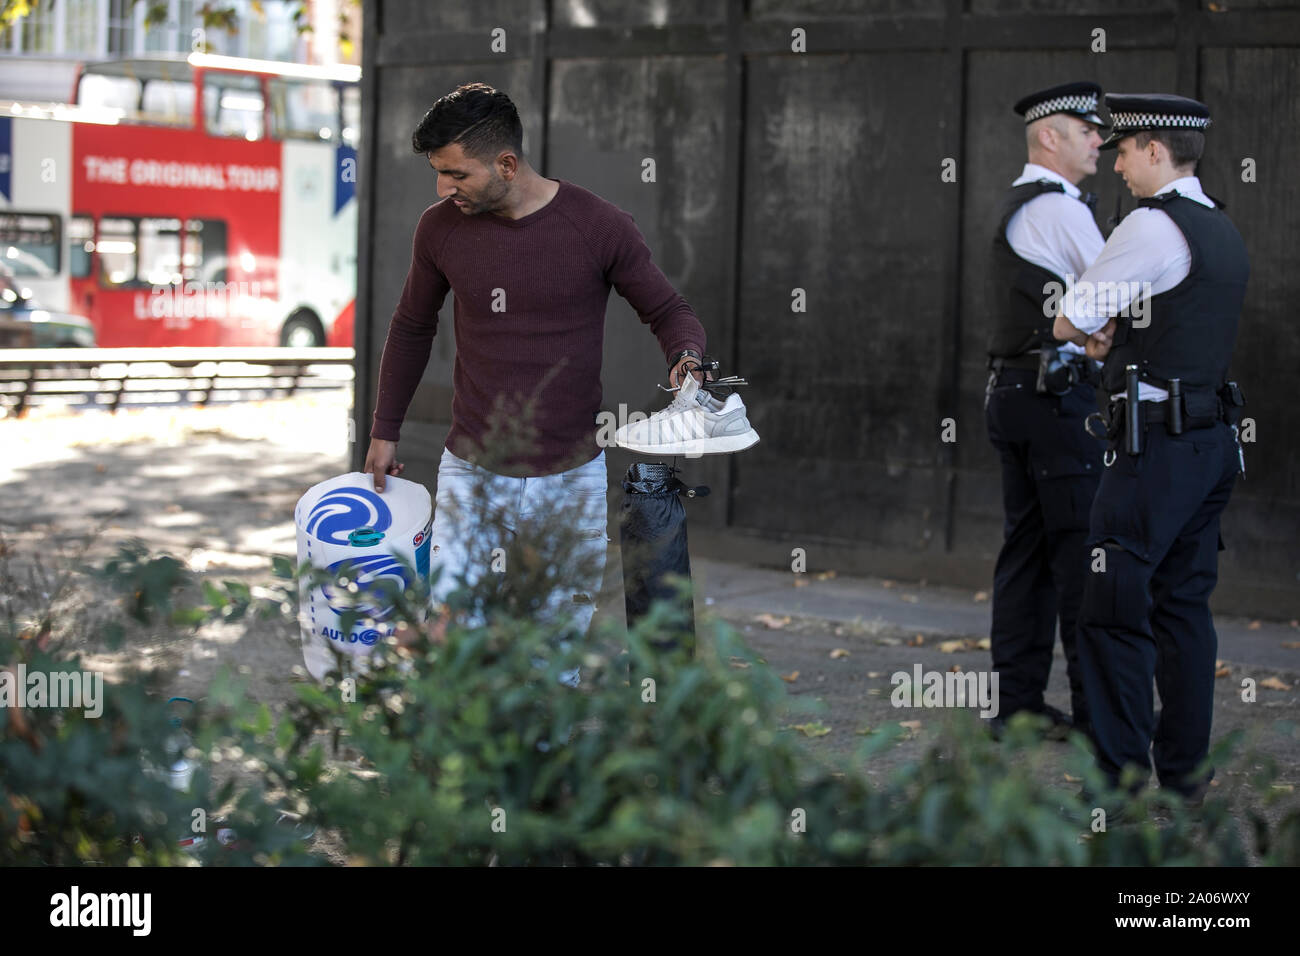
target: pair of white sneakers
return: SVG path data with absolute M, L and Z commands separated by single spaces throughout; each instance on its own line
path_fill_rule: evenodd
M 759 442 L 759 436 L 747 420 L 745 404 L 733 389 L 724 401 L 712 394 L 709 387 L 729 389 L 736 384 L 745 384 L 744 380 L 733 376 L 701 385 L 692 374 L 687 374 L 670 405 L 645 419 L 625 424 L 615 432 L 614 441 L 617 446 L 645 454 L 697 456 L 734 453 L 748 448 Z

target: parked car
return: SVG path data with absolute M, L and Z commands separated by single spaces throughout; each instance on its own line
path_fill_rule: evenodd
M 17 347 L 94 347 L 96 343 L 94 328 L 89 319 L 79 315 L 52 311 L 40 307 L 14 277 L 0 270 L 0 346 Z

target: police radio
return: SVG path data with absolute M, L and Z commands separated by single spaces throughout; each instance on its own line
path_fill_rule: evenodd
M 1040 394 L 1049 393 L 1059 396 L 1067 394 L 1071 388 L 1080 383 L 1080 369 L 1077 364 L 1066 359 L 1060 349 L 1044 343 L 1040 348 L 1036 392 Z

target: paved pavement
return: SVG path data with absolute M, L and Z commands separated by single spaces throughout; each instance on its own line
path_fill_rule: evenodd
M 828 577 L 710 561 L 695 560 L 692 566 L 693 578 L 707 608 L 729 613 L 793 615 L 837 622 L 884 622 L 899 630 L 946 638 L 988 638 L 991 612 L 990 591 L 973 592 L 931 585 L 842 576 Z M 1221 659 L 1279 669 L 1300 669 L 1300 629 L 1295 622 L 1273 622 L 1216 616 Z

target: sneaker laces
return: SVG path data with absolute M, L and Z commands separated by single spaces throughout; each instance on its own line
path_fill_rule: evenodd
M 670 404 L 663 409 L 650 415 L 647 421 L 657 421 L 678 413 L 691 410 L 699 405 L 698 400 L 693 396 L 687 398 L 683 393 L 680 386 L 668 388 L 659 384 L 660 389 L 666 392 L 675 393 Z
M 735 386 L 750 384 L 744 378 L 734 375 L 730 375 L 698 384 L 701 391 L 705 391 L 716 398 L 720 397 L 724 398 L 732 394 Z M 681 398 L 681 386 L 673 387 L 667 387 L 660 385 L 658 387 L 665 392 L 676 393 L 672 404 L 650 418 L 671 411 L 676 407 L 690 407 L 690 401 L 678 403 Z
M 733 394 L 735 386 L 749 384 L 743 377 L 731 375 L 702 383 L 701 387 L 715 397 L 725 398 Z

